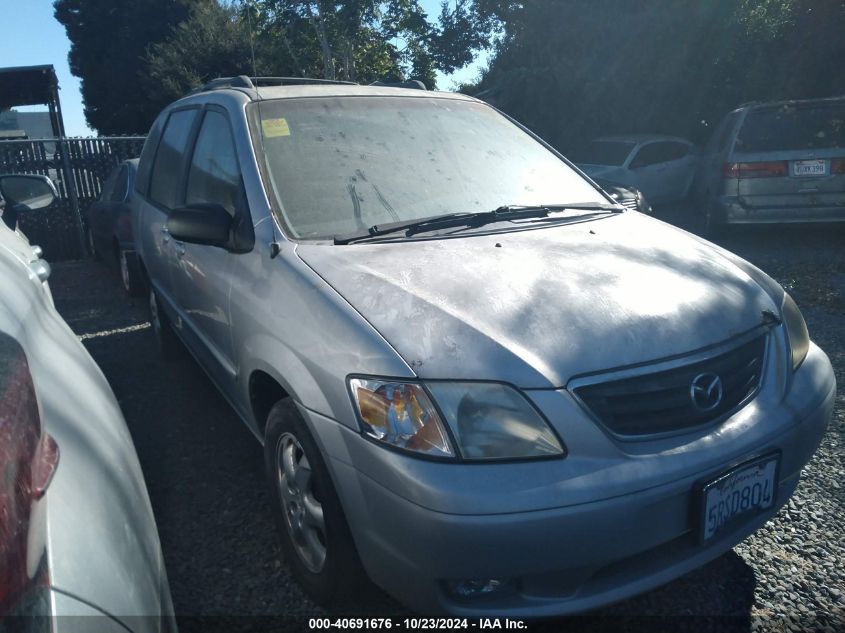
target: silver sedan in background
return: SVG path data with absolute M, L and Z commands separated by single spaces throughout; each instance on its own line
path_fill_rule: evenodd
M 54 307 L 48 283 L 50 267 L 40 256 L 40 250 L 4 223 L 0 225 L 0 475 L 0 631 L 76 630 L 151 633 L 176 630 L 157 531 L 138 459 L 121 411 L 103 374 Z M 44 176 L 0 176 L 0 191 L 8 218 L 50 205 L 56 192 Z M 99 616 L 81 619 L 62 616 Z

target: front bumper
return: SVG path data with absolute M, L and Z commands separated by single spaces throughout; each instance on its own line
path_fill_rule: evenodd
M 845 207 L 841 206 L 779 207 L 754 207 L 742 204 L 741 200 L 733 195 L 719 198 L 718 203 L 722 210 L 722 217 L 726 224 L 763 224 L 845 222 Z
M 835 389 L 832 367 L 823 352 L 813 345 L 806 360 L 794 377 L 787 394 L 775 409 L 749 406 L 735 415 L 754 440 L 738 453 L 711 455 L 710 467 L 681 476 L 666 471 L 661 483 L 653 485 L 653 474 L 628 483 L 635 488 L 629 494 L 608 495 L 609 467 L 562 483 L 581 493 L 576 501 L 556 507 L 517 511 L 507 509 L 516 488 L 524 490 L 520 497 L 537 499 L 537 488 L 549 486 L 525 475 L 528 471 L 514 464 L 487 465 L 508 477 L 509 485 L 493 486 L 501 491 L 502 512 L 480 512 L 465 503 L 466 510 L 434 508 L 437 498 L 455 497 L 454 489 L 467 487 L 458 466 L 429 463 L 400 486 L 377 475 L 356 452 L 364 445 L 370 460 L 389 453 L 336 423 L 305 413 L 325 450 L 362 562 L 375 583 L 410 607 L 421 612 L 473 616 L 543 617 L 584 611 L 624 599 L 659 586 L 714 559 L 760 527 L 787 501 L 798 483 L 800 471 L 816 450 L 832 414 Z M 773 451 L 782 453 L 776 505 L 702 545 L 698 542 L 697 486 L 738 464 Z M 516 582 L 515 592 L 468 601 L 455 598 L 445 590 L 445 580 L 502 579 Z M 679 463 L 678 454 L 657 455 L 666 466 Z M 447 473 L 446 477 L 420 476 L 420 472 Z M 420 460 L 401 456 L 412 469 Z M 628 459 L 635 464 L 645 461 L 639 454 Z M 482 492 L 480 482 L 478 496 L 489 496 L 489 486 Z M 761 432 L 761 424 L 773 430 Z M 548 471 L 556 462 L 547 462 Z

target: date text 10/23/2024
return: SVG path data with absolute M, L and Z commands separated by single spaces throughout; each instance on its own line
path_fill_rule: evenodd
M 522 620 L 502 618 L 481 618 L 477 619 L 459 618 L 430 618 L 420 617 L 418 618 L 310 618 L 308 624 L 309 630 L 375 630 L 380 629 L 389 630 L 393 629 L 400 630 L 526 630 L 528 625 Z

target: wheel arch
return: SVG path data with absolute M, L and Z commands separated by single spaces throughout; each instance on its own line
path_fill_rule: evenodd
M 263 436 L 268 416 L 275 403 L 290 396 L 289 391 L 273 375 L 261 369 L 256 369 L 250 374 L 248 380 L 248 390 L 250 409 L 256 429 Z

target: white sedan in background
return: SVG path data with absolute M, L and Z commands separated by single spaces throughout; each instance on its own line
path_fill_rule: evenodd
M 574 161 L 582 171 L 591 177 L 638 189 L 653 205 L 686 199 L 690 191 L 698 161 L 698 149 L 690 141 L 677 137 L 654 135 L 605 136 L 594 140 L 574 156 Z

